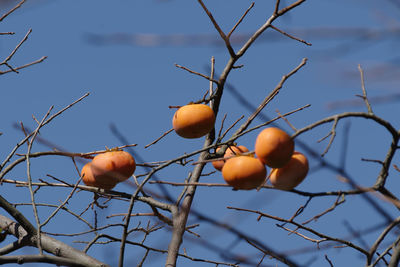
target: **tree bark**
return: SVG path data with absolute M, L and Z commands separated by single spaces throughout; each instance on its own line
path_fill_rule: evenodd
M 165 267 L 175 267 L 179 251 L 180 246 L 182 242 L 186 227 L 187 220 L 189 215 L 191 206 L 194 196 L 196 190 L 196 186 L 189 186 L 186 193 L 180 208 L 173 212 L 173 231 L 172 238 L 168 247 L 168 254 L 166 263 Z M 205 164 L 201 163 L 196 165 L 194 169 L 191 177 L 189 183 L 194 183 L 198 182 Z M 200 154 L 199 159 L 200 163 L 208 157 L 208 151 L 205 151 Z M 203 148 L 208 147 L 212 142 L 212 138 L 207 138 L 204 144 Z
M 60 241 L 53 238 L 42 233 L 41 235 L 41 243 L 43 250 L 58 257 L 60 257 L 74 260 L 76 264 L 79 264 L 80 266 L 103 267 L 109 266 L 86 254 Z M 13 235 L 18 238 L 18 242 L 27 242 L 23 245 L 32 246 L 36 247 L 37 239 L 36 241 L 37 235 L 29 235 L 25 229 L 20 225 L 14 221 L 4 216 L 0 215 L 0 227 L 9 234 Z M 47 258 L 42 258 L 47 261 L 51 260 L 51 256 Z

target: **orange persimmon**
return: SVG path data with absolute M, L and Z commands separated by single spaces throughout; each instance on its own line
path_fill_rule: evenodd
M 222 175 L 227 184 L 231 185 L 235 189 L 240 189 L 249 190 L 254 189 L 258 187 L 264 183 L 266 177 L 267 171 L 264 164 L 257 158 L 250 156 L 246 156 L 240 155 L 235 157 L 227 159 L 222 169 Z
M 102 184 L 105 183 L 110 183 L 110 181 L 117 183 L 127 180 L 134 172 L 136 168 L 136 164 L 134 159 L 130 153 L 121 150 L 116 151 L 110 151 L 100 154 L 96 155 L 93 159 L 91 163 L 91 170 L 96 181 Z
M 272 168 L 279 168 L 284 166 L 290 159 L 293 153 L 294 149 L 294 141 L 287 133 L 282 130 L 278 128 L 273 127 L 269 127 L 260 132 L 258 136 L 255 143 L 255 152 L 257 156 L 263 163 Z
M 215 115 L 212 109 L 208 106 L 204 104 L 188 104 L 178 109 L 175 113 L 172 120 L 173 128 L 178 135 L 185 138 L 198 138 L 203 136 L 209 133 L 214 127 L 215 119 Z
M 281 168 L 277 168 L 272 170 L 269 179 L 272 185 L 276 188 L 283 190 L 290 190 L 294 188 L 302 182 L 308 173 L 309 167 L 308 161 L 305 155 L 299 152 L 295 151 L 292 156 L 290 160 L 286 165 Z
M 234 155 L 239 155 L 246 152 L 250 152 L 249 151 L 245 146 L 239 145 L 241 146 L 229 146 L 226 150 L 224 154 L 224 158 L 227 158 Z M 212 164 L 215 169 L 219 171 L 221 171 L 224 164 L 226 160 L 222 160 L 224 159 L 220 160 L 212 161 Z M 221 148 L 219 146 L 216 150 L 217 153 Z
M 85 164 L 82 169 L 81 172 L 82 181 L 83 181 L 85 185 L 96 187 L 109 190 L 115 187 L 116 183 L 112 181 L 108 181 L 107 183 L 101 183 L 97 181 L 93 175 L 91 168 L 91 162 L 90 162 L 86 164 Z

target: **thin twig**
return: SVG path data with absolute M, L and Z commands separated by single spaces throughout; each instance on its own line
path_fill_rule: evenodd
M 213 264 L 217 266 L 224 265 L 224 266 L 239 267 L 239 265 L 209 260 L 199 258 L 195 258 L 187 255 L 184 253 L 178 253 L 178 255 L 177 256 L 185 258 L 195 262 L 201 262 Z M 96 243 L 98 239 L 103 238 L 109 239 L 110 241 L 111 242 L 120 243 L 121 239 L 110 236 L 105 234 L 101 234 L 97 236 L 90 242 L 80 242 L 82 243 L 86 243 L 88 244 L 87 249 L 83 250 L 86 252 L 89 247 Z M 137 246 L 150 251 L 165 254 L 167 253 L 167 251 L 147 246 L 141 243 L 129 241 L 128 239 L 127 243 L 131 245 Z
M 43 255 L 43 251 L 41 241 L 41 226 L 36 205 L 34 193 L 32 187 L 32 181 L 30 163 L 30 158 L 29 156 L 34 140 L 38 133 L 40 129 L 44 124 L 45 121 L 50 114 L 50 113 L 54 106 L 51 106 L 39 124 L 34 132 L 30 141 L 28 139 L 28 147 L 26 157 L 27 171 L 28 183 L 33 211 L 37 226 L 37 243 L 40 255 Z
M 303 225 L 294 221 L 290 221 L 286 219 L 275 216 L 270 215 L 259 211 L 253 210 L 234 207 L 226 207 L 229 209 L 248 212 L 257 214 L 264 217 L 283 222 L 292 224 L 296 226 L 301 229 L 305 230 L 315 235 L 328 240 L 341 243 L 358 251 L 367 256 L 370 254 L 367 251 L 353 243 L 346 240 L 328 236 L 319 232 L 311 228 L 303 226 Z
M 319 214 L 314 216 L 314 217 L 302 223 L 302 225 L 305 225 L 311 222 L 312 221 L 317 221 L 319 218 L 332 211 L 338 206 L 341 204 L 343 204 L 345 201 L 344 195 L 339 195 L 333 205 L 329 208 L 323 212 Z
M 262 248 L 250 240 L 246 238 L 246 242 L 252 246 L 265 254 L 270 256 L 270 257 L 274 258 L 279 261 L 287 265 L 288 266 L 292 267 L 299 266 L 293 262 L 292 262 L 283 255 L 278 254 L 273 252 L 274 251 L 269 251 Z
M 398 135 L 396 128 L 393 127 L 390 122 L 387 121 L 373 114 L 371 114 L 363 112 L 346 112 L 338 114 L 328 117 L 324 118 L 298 130 L 295 134 L 292 135 L 292 139 L 298 136 L 303 133 L 307 132 L 312 129 L 319 126 L 336 120 L 336 119 L 340 120 L 340 119 L 352 117 L 359 118 L 369 119 L 374 121 L 382 126 L 388 130 L 392 135 L 392 136 L 397 137 Z
M 278 15 L 279 8 L 280 2 L 280 0 L 276 0 L 274 11 L 273 15 L 274 13 L 274 15 Z
M 283 229 L 287 231 L 291 234 L 294 234 L 299 236 L 305 239 L 306 240 L 310 241 L 317 244 L 318 248 L 319 246 L 319 244 L 323 242 L 328 241 L 328 239 L 324 238 L 323 238 L 319 240 L 312 238 L 309 237 L 305 235 L 300 233 L 296 230 L 292 230 L 284 226 L 277 224 L 276 226 Z
M 0 75 L 8 73 L 13 71 L 17 71 L 24 68 L 37 64 L 43 62 L 46 58 L 47 60 L 47 56 L 44 56 L 39 59 L 30 63 L 14 68 L 4 71 L 0 71 Z
M 236 136 L 235 139 L 236 139 L 250 132 L 265 126 L 269 125 L 278 120 L 282 118 L 279 116 L 268 121 L 253 127 L 246 130 Z M 286 117 L 303 110 L 312 106 L 310 104 L 306 104 L 306 105 L 286 113 L 281 116 Z
M 363 69 L 362 69 L 360 64 L 358 64 L 358 68 L 360 73 L 361 83 L 361 84 L 363 95 L 362 97 L 367 107 L 368 113 L 373 114 L 373 112 L 371 106 L 367 97 L 367 94 L 365 86 L 365 82 Z
M 177 200 L 175 202 L 175 206 L 179 206 L 181 201 L 185 194 L 187 190 L 188 186 L 192 184 L 189 184 L 190 176 L 191 178 L 192 174 L 193 173 L 189 172 L 188 177 L 185 179 L 184 184 L 185 184 L 184 188 L 181 192 L 177 198 Z
M 304 205 L 300 206 L 298 209 L 292 216 L 289 220 L 290 221 L 294 220 L 297 217 L 301 214 L 303 213 L 306 208 L 310 203 L 313 198 L 311 197 L 309 197 Z M 258 218 L 261 219 L 261 217 Z
M 67 197 L 52 213 L 41 225 L 41 227 L 45 226 L 58 212 L 60 210 L 64 208 L 64 207 L 72 197 L 75 192 L 76 191 L 78 187 L 77 187 L 80 182 L 82 178 L 80 178 L 75 184 L 69 195 Z
M 175 64 L 175 66 L 182 69 L 187 71 L 191 73 L 199 76 L 204 78 L 217 84 L 218 84 L 218 81 L 213 79 L 210 77 L 201 73 L 194 71 L 186 67 L 182 66 L 178 64 Z
M 295 2 L 291 5 L 281 9 L 282 10 L 278 10 L 280 1 L 278 0 L 277 0 L 274 13 L 268 19 L 248 40 L 239 50 L 237 53 L 238 58 L 242 56 L 258 38 L 263 32 L 271 26 L 273 21 L 287 12 L 305 2 L 307 0 L 299 0 Z
M 55 118 L 73 106 L 81 101 L 88 96 L 89 96 L 89 93 L 87 93 L 72 103 L 68 105 L 56 113 L 54 114 L 41 125 L 44 126 L 49 123 Z M 30 137 L 35 133 L 33 132 L 32 132 L 17 144 L 13 149 L 2 163 L 0 166 L 0 170 L 2 170 L 5 165 L 5 163 L 6 165 L 14 154 L 15 154 L 16 150 L 26 142 L 27 142 Z M 1 178 L 0 181 L 1 183 Z
M 222 140 L 227 134 L 238 122 L 244 118 L 244 115 L 242 115 L 242 116 L 238 118 L 235 122 L 233 122 L 231 126 L 227 128 L 221 136 L 220 135 L 220 140 Z
M 170 129 L 164 133 L 158 138 L 157 139 L 150 143 L 143 147 L 146 148 L 147 148 L 152 145 L 158 142 L 159 141 L 164 137 L 174 130 L 172 127 L 171 129 Z
M 373 245 L 371 247 L 369 251 L 369 255 L 367 258 L 367 263 L 370 264 L 374 255 L 375 254 L 378 247 L 384 239 L 389 232 L 396 226 L 400 223 L 400 216 L 393 221 L 393 222 L 389 224 L 375 241 Z
M 225 119 L 226 121 L 227 114 L 224 114 L 224 115 L 221 121 L 221 125 L 219 130 L 218 133 L 217 138 L 217 142 L 220 142 L 222 139 L 221 135 L 224 125 Z
M 287 33 L 272 25 L 270 25 L 271 28 L 288 37 L 292 39 L 296 40 L 309 46 L 312 46 L 312 44 L 307 42 L 306 41 L 291 35 Z
M 211 58 L 211 66 L 209 87 L 209 91 L 210 99 L 213 95 L 213 82 L 212 80 L 214 79 L 215 65 L 215 59 L 213 55 Z M 210 101 L 209 103 L 211 110 L 212 108 L 212 101 Z
M 203 9 L 206 13 L 214 26 L 218 32 L 225 43 L 231 57 L 235 59 L 236 55 L 230 43 L 229 39 L 222 30 L 214 18 L 212 14 L 207 8 L 203 2 L 202 0 L 198 0 Z
M 279 94 L 280 90 L 287 79 L 289 78 L 299 70 L 306 64 L 307 60 L 308 59 L 304 58 L 303 59 L 300 64 L 287 74 L 283 76 L 278 84 L 272 92 L 266 97 L 255 111 L 248 118 L 246 122 L 242 124 L 240 128 L 235 132 L 234 136 L 239 134 L 243 132 L 263 109 L 264 109 L 267 104 L 275 98 L 275 96 Z
M 329 149 L 333 143 L 334 140 L 336 136 L 336 128 L 339 120 L 337 119 L 339 118 L 335 118 L 332 127 L 331 131 L 324 137 L 318 140 L 319 143 L 325 139 L 330 136 L 331 137 L 329 141 L 327 146 L 321 155 L 321 157 L 325 156 Z
M 286 124 L 288 124 L 291 129 L 295 132 L 297 131 L 297 128 L 291 123 L 289 121 L 286 117 L 282 115 L 278 109 L 276 109 L 276 112 L 280 118 L 286 122 Z
M 248 13 L 254 6 L 255 3 L 253 1 L 250 6 L 241 17 L 233 27 L 227 35 L 228 40 L 232 34 L 243 20 Z
M 20 42 L 14 49 L 10 54 L 4 61 L 4 62 L 8 62 L 13 56 L 21 46 L 28 38 L 32 31 L 32 29 L 29 29 L 25 36 L 24 37 Z
M 22 6 L 22 4 L 27 0 L 22 0 L 22 1 L 18 3 L 15 7 L 10 10 L 2 16 L 0 18 L 0 22 L 6 18 L 6 17 L 12 13 L 17 9 Z

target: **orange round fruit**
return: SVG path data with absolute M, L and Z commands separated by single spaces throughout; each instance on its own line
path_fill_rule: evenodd
M 229 146 L 226 150 L 224 154 L 224 158 L 227 158 L 234 155 L 239 155 L 246 152 L 250 152 L 249 151 L 245 146 L 239 145 L 241 146 Z M 217 161 L 212 161 L 212 164 L 216 170 L 221 171 L 223 166 L 224 165 L 226 160 L 215 160 Z M 216 150 L 217 153 L 221 148 L 219 146 Z
M 118 183 L 127 180 L 134 173 L 136 166 L 135 160 L 130 153 L 123 151 L 109 151 L 104 153 L 96 155 L 93 159 L 91 163 L 91 169 L 94 177 L 97 182 L 103 184 L 107 184 L 111 182 Z
M 272 168 L 278 168 L 282 167 L 290 160 L 292 155 L 294 151 L 294 141 L 287 133 L 282 130 L 278 128 L 273 127 L 269 127 L 260 132 L 256 139 L 255 146 L 255 152 L 257 156 L 263 163 Z
M 108 181 L 108 183 L 99 183 L 95 178 L 93 175 L 91 168 L 91 162 L 90 162 L 86 164 L 85 164 L 82 169 L 81 172 L 82 181 L 83 181 L 85 185 L 96 187 L 109 190 L 115 187 L 116 183 L 112 181 Z
M 215 119 L 215 115 L 212 109 L 208 106 L 204 104 L 190 104 L 180 107 L 175 113 L 172 120 L 173 128 L 178 135 L 185 138 L 198 138 L 203 136 L 209 133 L 214 127 Z
M 87 185 L 90 186 L 94 186 L 95 182 L 95 180 L 91 170 L 90 167 L 91 162 L 90 162 L 86 164 L 85 164 L 82 169 L 81 172 L 82 181 Z
M 276 188 L 283 190 L 290 190 L 294 188 L 298 185 L 303 181 L 307 174 L 309 169 L 309 165 L 306 156 L 299 152 L 295 151 L 292 156 L 290 160 L 284 167 L 275 169 L 272 170 L 269 179 L 272 185 Z
M 240 189 L 249 190 L 254 189 L 258 187 L 264 183 L 266 177 L 267 171 L 264 164 L 258 159 L 254 157 L 250 156 L 242 156 L 244 155 L 231 158 L 226 161 L 222 169 L 222 175 L 227 184 L 231 185 L 235 189 Z

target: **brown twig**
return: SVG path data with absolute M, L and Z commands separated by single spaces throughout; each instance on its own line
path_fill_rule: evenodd
M 233 27 L 227 35 L 228 40 L 232 34 L 240 24 L 248 13 L 254 6 L 255 3 L 253 1 L 250 6 L 241 17 Z
M 391 123 L 373 114 L 370 114 L 362 112 L 346 112 L 342 113 L 327 117 L 321 120 L 315 122 L 303 128 L 298 130 L 295 134 L 292 135 L 293 138 L 298 136 L 302 134 L 303 133 L 307 132 L 314 128 L 319 126 L 333 121 L 351 117 L 369 119 L 374 121 L 382 126 L 388 130 L 392 135 L 392 136 L 397 137 L 398 135 L 397 131 L 391 124 Z
M 224 115 L 221 121 L 221 125 L 218 132 L 217 138 L 217 142 L 219 142 L 223 139 L 222 138 L 221 136 L 224 125 L 225 119 L 226 121 L 227 114 L 224 114 Z
M 270 215 L 259 211 L 253 210 L 234 207 L 226 207 L 229 209 L 248 212 L 257 214 L 264 217 L 272 219 L 278 221 L 292 224 L 300 229 L 302 229 L 322 238 L 331 241 L 341 243 L 358 251 L 367 256 L 368 256 L 369 253 L 367 251 L 353 243 L 343 239 L 332 237 L 329 236 L 321 233 L 311 228 L 303 226 L 303 225 L 294 221 L 290 221 L 286 219 L 275 216 Z
M 307 60 L 308 59 L 304 58 L 303 59 L 300 64 L 287 74 L 283 76 L 278 84 L 262 102 L 259 106 L 248 118 L 234 134 L 233 136 L 236 136 L 240 134 L 247 129 L 247 128 L 250 124 L 256 117 L 265 107 L 265 106 L 275 98 L 275 96 L 279 94 L 280 90 L 287 79 L 291 77 L 293 75 L 299 70 L 306 64 Z
M 358 64 L 358 68 L 360 73 L 361 83 L 362 90 L 363 94 L 361 97 L 364 101 L 367 107 L 368 113 L 373 114 L 373 112 L 371 106 L 367 97 L 367 94 L 365 86 L 365 82 L 363 69 L 362 69 L 360 64 Z
M 172 128 L 170 129 L 164 133 L 158 138 L 152 142 L 148 144 L 145 146 L 143 147 L 146 148 L 147 148 L 161 140 L 161 139 L 170 133 L 175 129 Z
M 249 48 L 259 37 L 263 32 L 271 26 L 273 21 L 287 12 L 296 7 L 300 5 L 307 0 L 299 0 L 288 6 L 279 10 L 279 5 L 280 1 L 278 0 L 277 0 L 274 13 L 268 19 L 248 40 L 237 53 L 238 58 L 242 56 Z
M 331 137 L 325 149 L 321 155 L 321 157 L 325 156 L 329 149 L 333 143 L 334 140 L 336 136 L 336 129 L 339 119 L 337 118 L 335 118 L 333 123 L 331 131 L 324 137 L 318 140 L 317 142 L 321 142 L 330 136 Z
M 324 238 L 318 240 L 307 236 L 298 232 L 297 230 L 292 230 L 288 228 L 278 224 L 276 226 L 283 229 L 287 231 L 291 234 L 294 234 L 299 236 L 305 239 L 306 240 L 310 241 L 317 244 L 318 249 L 319 248 L 319 244 L 323 242 L 328 241 L 328 239 Z
M 208 16 L 210 20 L 218 32 L 225 43 L 231 57 L 235 59 L 236 55 L 230 43 L 229 39 L 222 30 L 214 18 L 212 14 L 207 8 L 204 4 L 202 0 L 198 0 L 198 1 Z
M 39 251 L 40 255 L 43 255 L 43 250 L 41 242 L 41 226 L 39 217 L 36 205 L 34 193 L 32 187 L 32 181 L 30 163 L 30 159 L 29 155 L 34 141 L 40 129 L 43 125 L 53 108 L 53 106 L 51 106 L 48 111 L 38 125 L 32 136 L 31 140 L 27 140 L 28 144 L 28 147 L 26 155 L 27 174 L 28 182 L 28 186 L 30 193 L 31 201 L 35 219 L 37 226 L 37 244 Z
M 273 13 L 276 17 L 278 14 L 280 2 L 280 0 L 276 0 L 275 4 L 274 13 Z
M 175 64 L 175 66 L 182 69 L 187 71 L 191 73 L 199 76 L 204 78 L 217 84 L 218 84 L 218 81 L 215 80 L 208 76 L 198 72 L 192 70 L 186 67 L 182 66 L 178 64 Z
M 287 33 L 272 25 L 270 25 L 271 28 L 288 37 L 295 40 L 305 44 L 309 46 L 312 46 L 312 44 L 307 42 L 306 41 L 291 35 Z
M 56 113 L 54 114 L 45 121 L 43 123 L 42 127 L 49 123 L 55 118 L 57 117 L 70 108 L 81 101 L 88 96 L 89 96 L 89 93 L 87 93 L 72 103 L 68 105 Z M 6 164 L 7 164 L 13 155 L 15 154 L 16 150 L 26 142 L 27 142 L 30 137 L 35 133 L 33 131 L 16 145 L 5 159 L 0 165 L 0 170 L 2 170 Z M 1 183 L 1 179 L 0 177 L 0 181 Z
M 344 195 L 339 195 L 333 205 L 329 208 L 321 213 L 302 223 L 302 225 L 305 225 L 311 222 L 312 221 L 317 221 L 319 218 L 332 211 L 338 206 L 341 204 L 343 204 L 345 201 Z
M 27 64 L 14 68 L 10 66 L 6 63 L 5 63 L 10 69 L 6 71 L 0 71 L 0 75 L 5 74 L 11 72 L 18 72 L 18 70 L 34 65 L 42 62 L 46 59 L 47 59 L 47 56 L 43 56 L 43 57 L 37 60 Z
M 0 17 L 0 22 L 6 18 L 6 17 L 12 13 L 17 9 L 22 6 L 22 4 L 27 0 L 23 0 L 19 2 L 16 6 Z
M 209 94 L 210 98 L 212 97 L 214 92 L 213 87 L 213 82 L 215 70 L 215 59 L 213 55 L 211 58 L 211 68 L 210 75 L 209 90 Z M 210 101 L 209 103 L 211 110 L 212 108 L 212 101 Z M 205 97 L 202 98 L 205 99 Z
M 70 193 L 66 198 L 49 216 L 42 224 L 41 222 L 41 227 L 43 227 L 59 212 L 59 210 L 63 209 L 64 207 L 72 197 L 74 193 L 75 193 L 82 178 L 80 178 L 75 184 L 73 187 L 73 188 Z
M 235 140 L 240 137 L 247 134 L 248 133 L 255 130 L 265 126 L 269 125 L 278 120 L 282 118 L 279 116 L 277 117 L 275 117 L 275 118 L 263 123 L 248 129 L 237 135 L 234 139 Z M 303 110 L 307 108 L 311 107 L 310 103 L 301 107 L 286 113 L 281 116 L 286 117 Z
M 177 206 L 177 208 L 180 204 L 182 199 L 186 193 L 188 188 L 189 184 L 188 184 L 190 179 L 192 175 L 192 172 L 189 172 L 187 178 L 185 178 L 184 183 L 184 188 L 181 192 L 177 198 L 175 202 L 175 206 Z
M 297 128 L 291 123 L 289 121 L 286 117 L 282 115 L 278 109 L 276 109 L 276 112 L 280 118 L 286 122 L 286 124 L 288 124 L 291 129 L 295 132 L 297 131 Z
M 86 220 L 79 214 L 77 214 L 64 206 L 60 208 L 62 209 L 62 210 L 70 214 L 76 218 L 81 221 L 88 226 L 91 230 L 87 231 L 90 232 L 95 231 L 94 227 Z M 41 232 L 43 233 L 55 236 L 71 236 L 80 235 L 79 233 L 77 234 L 69 234 L 55 233 L 51 233 L 43 231 Z M 46 203 L 36 203 L 36 206 L 41 207 L 56 208 L 60 206 Z M 16 202 L 15 207 L 22 206 L 32 206 L 32 203 L 17 203 Z M 85 233 L 81 233 L 81 234 L 85 234 L 86 232 Z
M 244 118 L 244 115 L 242 115 L 242 116 L 237 119 L 237 120 L 233 122 L 231 126 L 226 129 L 222 135 L 221 135 L 219 140 L 222 140 L 233 127 L 235 127 L 235 126 L 238 122 Z
M 221 157 L 208 159 L 200 161 L 196 161 L 192 163 L 192 165 L 196 165 L 199 164 L 212 162 L 222 160 L 227 160 L 229 159 L 237 156 L 237 153 L 231 149 L 231 145 L 226 145 L 226 148 L 225 150 L 224 147 L 225 145 L 222 145 L 220 150 L 218 150 L 218 154 L 222 154 L 222 156 L 225 152 L 225 151 L 229 149 L 233 154 L 230 156 L 223 156 Z M 249 155 L 254 154 L 254 151 L 250 151 L 246 152 L 240 153 L 240 155 Z
M 12 66 L 8 64 L 8 62 L 14 55 L 21 46 L 28 38 L 30 34 L 32 31 L 32 29 L 29 29 L 27 33 L 17 46 L 16 46 L 6 59 L 1 63 L 0 64 L 1 65 L 5 65 L 12 71 L 18 73 L 18 71 L 12 67 Z M 0 73 L 1 74 L 5 73 L 3 72 L 4 73 Z
M 220 265 L 227 266 L 235 267 L 239 267 L 239 265 L 230 263 L 227 263 L 209 260 L 198 258 L 192 257 L 187 255 L 183 253 L 178 253 L 178 255 L 177 256 L 185 258 L 191 260 L 191 261 L 208 263 L 220 266 Z M 122 239 L 116 238 L 105 234 L 101 234 L 97 236 L 90 242 L 80 242 L 82 243 L 86 243 L 88 244 L 87 248 L 96 243 L 98 239 L 103 238 L 109 239 L 111 243 L 112 242 L 120 243 Z M 144 245 L 144 244 L 136 242 L 133 242 L 128 240 L 126 243 L 132 245 L 144 248 L 149 250 L 153 252 L 156 252 L 164 254 L 168 251 L 166 250 L 159 249 Z M 85 251 L 87 250 L 86 248 Z
M 304 205 L 300 206 L 298 209 L 292 216 L 289 220 L 291 221 L 293 220 L 301 214 L 303 213 L 306 208 L 310 203 L 313 198 L 311 197 L 309 197 Z M 261 215 L 258 219 L 259 220 L 261 219 Z
M 288 266 L 293 267 L 298 266 L 298 265 L 288 259 L 283 255 L 276 253 L 272 252 L 274 251 L 269 251 L 262 248 L 250 240 L 246 238 L 246 242 L 255 248 L 262 252 L 266 255 L 268 255 L 285 264 Z

